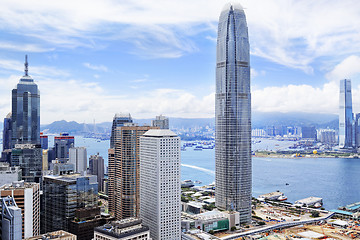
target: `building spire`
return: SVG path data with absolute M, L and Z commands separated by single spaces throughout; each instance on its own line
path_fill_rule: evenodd
M 28 64 L 27 55 L 25 55 L 25 65 L 24 63 L 25 67 L 25 76 L 28 76 Z

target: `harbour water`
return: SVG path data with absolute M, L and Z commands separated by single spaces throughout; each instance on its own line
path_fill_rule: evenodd
M 290 202 L 311 196 L 314 196 L 323 198 L 325 208 L 329 210 L 348 204 L 360 201 L 360 159 L 330 158 L 261 158 L 253 157 L 253 196 L 257 197 L 258 195 L 278 190 L 284 192 Z M 181 152 L 181 159 L 182 163 L 181 172 L 181 180 L 189 179 L 202 181 L 201 185 L 209 184 L 215 181 L 215 149 L 208 149 L 200 151 L 194 151 L 191 147 L 186 150 Z M 105 163 L 107 166 L 107 151 L 109 147 L 109 141 L 98 141 L 97 139 L 85 138 L 77 136 L 75 140 L 75 145 L 87 147 L 88 156 L 98 153 L 105 158 Z M 280 147 L 285 147 L 292 142 L 279 142 L 275 144 L 272 140 L 268 142 L 262 142 L 263 146 L 255 145 L 253 149 L 265 146 L 269 148 Z M 53 145 L 50 140 L 49 146 Z

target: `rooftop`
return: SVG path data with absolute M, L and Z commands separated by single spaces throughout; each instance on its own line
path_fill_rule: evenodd
M 176 137 L 177 135 L 175 133 L 168 129 L 152 129 L 148 130 L 145 134 L 144 132 L 143 136 L 150 137 Z

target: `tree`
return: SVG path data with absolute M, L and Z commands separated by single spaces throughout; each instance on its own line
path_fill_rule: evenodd
M 234 225 L 232 228 L 231 226 L 231 231 L 235 231 L 236 229 L 236 227 Z
M 319 212 L 317 211 L 312 211 L 311 213 L 311 217 L 316 218 L 320 216 Z

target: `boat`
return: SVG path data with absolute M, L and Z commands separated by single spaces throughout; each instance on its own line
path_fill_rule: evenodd
M 192 180 L 185 180 L 181 182 L 181 188 L 189 188 L 194 186 L 194 182 L 193 184 Z
M 201 184 L 202 182 L 198 180 L 194 181 L 196 184 Z
M 289 185 L 289 183 L 284 184 L 287 185 Z
M 319 202 L 315 203 L 314 206 L 315 208 L 319 208 L 322 207 L 322 204 Z
M 277 200 L 279 201 L 283 201 L 287 200 L 287 197 L 285 195 L 281 195 Z

